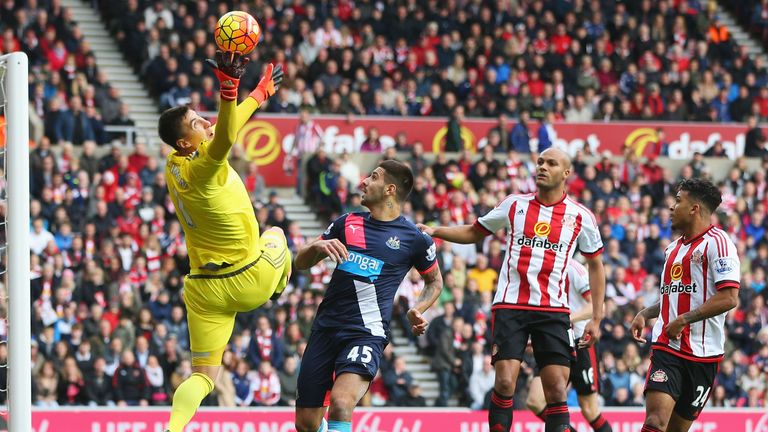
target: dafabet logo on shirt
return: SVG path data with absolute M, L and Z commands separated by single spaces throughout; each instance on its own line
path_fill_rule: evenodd
M 683 274 L 683 268 L 682 264 L 678 263 L 674 263 L 676 264 L 673 264 L 670 270 L 670 276 L 672 280 L 677 281 L 681 279 Z
M 547 237 L 551 231 L 551 226 L 549 223 L 545 222 L 537 222 L 534 226 L 534 233 L 536 236 L 543 237 Z

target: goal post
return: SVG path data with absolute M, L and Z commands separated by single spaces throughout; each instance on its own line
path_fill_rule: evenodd
M 6 69 L 2 84 L 4 93 L 4 113 L 6 117 L 6 160 L 7 198 L 6 216 L 7 244 L 7 274 L 8 316 L 7 320 L 8 332 L 8 431 L 32 431 L 31 408 L 31 338 L 29 218 L 29 119 L 28 84 L 28 58 L 24 52 L 15 52 L 0 57 L 0 61 Z

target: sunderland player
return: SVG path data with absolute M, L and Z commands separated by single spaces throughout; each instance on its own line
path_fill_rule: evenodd
M 413 176 L 409 167 L 397 161 L 383 161 L 359 186 L 364 194 L 362 203 L 371 213 L 350 213 L 337 218 L 318 239 L 300 249 L 295 258 L 295 268 L 306 269 L 328 256 L 337 263 L 323 301 L 318 310 L 300 369 L 296 401 L 296 428 L 298 432 L 330 431 L 335 432 L 350 432 L 353 409 L 366 392 L 379 367 L 381 355 L 387 344 L 394 297 L 399 286 L 411 267 L 415 267 L 426 281 L 425 286 L 415 305 L 407 313 L 412 332 L 418 336 L 425 332 L 428 322 L 421 316 L 437 299 L 442 288 L 442 278 L 436 261 L 436 249 L 431 237 L 423 233 L 401 215 L 401 205 L 412 190 Z M 330 404 L 327 425 L 324 416 Z
M 249 196 L 241 179 L 228 162 L 227 157 L 239 130 L 263 102 L 275 93 L 283 75 L 281 67 L 275 68 L 270 64 L 258 85 L 241 104 L 237 105 L 237 88 L 248 58 L 217 52 L 216 61 L 209 60 L 220 82 L 221 101 L 215 130 L 210 123 L 186 106 L 171 108 L 160 115 L 158 130 L 163 141 L 174 149 L 168 157 L 165 171 L 169 192 L 184 230 L 189 253 L 191 271 L 186 278 L 184 291 L 192 355 L 193 374 L 179 386 L 174 394 L 168 432 L 180 432 L 193 416 L 203 398 L 211 392 L 220 369 L 223 353 L 232 333 L 236 313 L 256 308 L 283 290 L 290 273 L 291 259 L 283 233 L 278 229 L 269 230 L 260 237 L 258 225 Z
M 513 410 L 513 396 L 523 354 L 530 335 L 536 361 L 540 368 L 546 403 L 546 432 L 569 431 L 569 415 L 566 403 L 566 389 L 575 348 L 573 335 L 570 329 L 566 269 L 575 250 L 579 249 L 587 260 L 592 298 L 593 316 L 586 324 L 580 347 L 589 347 L 599 338 L 603 307 L 605 284 L 604 268 L 599 256 L 604 248 L 593 213 L 566 195 L 565 179 L 570 175 L 571 161 L 562 150 L 551 148 L 541 153 L 537 160 L 536 183 L 538 191 L 534 194 L 508 196 L 495 208 L 472 225 L 432 228 L 421 225 L 421 229 L 435 237 L 456 243 L 477 243 L 484 237 L 502 229 L 507 228 L 507 257 L 502 266 L 492 309 L 493 348 L 492 353 L 496 376 L 489 414 L 489 431 L 505 432 L 511 429 Z
M 646 342 L 642 336 L 647 320 L 659 317 L 653 326 L 651 363 L 646 380 L 646 417 L 642 432 L 683 432 L 688 430 L 707 402 L 719 364 L 723 357 L 725 336 L 724 325 L 726 313 L 737 306 L 740 283 L 740 261 L 734 244 L 724 231 L 710 224 L 712 214 L 722 202 L 720 190 L 708 180 L 690 179 L 680 183 L 671 212 L 672 227 L 683 235 L 668 246 L 665 252 L 666 258 L 660 284 L 661 298 L 660 303 L 645 309 L 636 316 L 631 327 L 632 336 L 639 342 Z
M 570 381 L 577 394 L 578 402 L 584 417 L 590 424 L 595 432 L 611 432 L 612 428 L 599 411 L 599 403 L 597 394 L 599 390 L 598 366 L 595 345 L 589 347 L 577 349 L 576 361 L 572 366 L 570 374 Z M 587 269 L 582 264 L 572 259 L 567 269 L 566 285 L 568 289 L 569 306 L 571 311 L 570 319 L 576 340 L 578 343 L 583 335 L 587 320 L 592 317 L 591 294 Z M 540 376 L 535 376 L 529 387 L 527 403 L 528 408 L 545 421 L 544 412 L 546 405 Z

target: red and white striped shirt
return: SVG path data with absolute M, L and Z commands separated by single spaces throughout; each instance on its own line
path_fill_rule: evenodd
M 721 360 L 724 352 L 724 325 L 726 313 L 691 324 L 685 327 L 679 340 L 670 340 L 666 333 L 667 325 L 677 317 L 699 307 L 719 290 L 727 288 L 740 288 L 740 262 L 734 243 L 723 230 L 710 225 L 707 230 L 693 238 L 685 240 L 681 237 L 669 244 L 665 252 L 666 258 L 660 284 L 661 297 L 660 314 L 654 326 L 652 336 L 653 348 L 666 351 L 678 356 L 700 362 L 715 362 Z
M 566 279 L 568 265 L 577 247 L 587 257 L 599 255 L 603 250 L 603 244 L 595 218 L 591 211 L 568 196 L 551 205 L 543 205 L 534 194 L 508 196 L 495 208 L 476 222 L 475 227 L 491 234 L 503 228 L 507 229 L 507 254 L 499 275 L 498 287 L 493 303 L 495 308 L 504 308 L 569 312 Z

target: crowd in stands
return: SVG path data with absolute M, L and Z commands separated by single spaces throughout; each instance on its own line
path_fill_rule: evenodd
M 510 137 L 522 137 L 505 118 L 584 120 L 647 119 L 731 121 L 768 117 L 767 71 L 728 38 L 709 4 L 701 1 L 575 1 L 487 2 L 303 1 L 237 3 L 260 19 L 263 38 L 252 63 L 283 62 L 287 79 L 266 110 L 308 116 L 315 112 L 366 115 L 390 114 L 500 116 L 500 125 L 480 154 L 464 153 L 454 160 L 441 153 L 433 162 L 405 135 L 398 137 L 398 150 L 382 150 L 375 135 L 368 137 L 368 148 L 408 161 L 418 177 L 404 214 L 413 221 L 446 224 L 471 223 L 509 193 L 534 191 L 531 162 Z M 57 0 L 0 3 L 4 52 L 21 47 L 33 56 L 31 103 L 45 127 L 31 154 L 31 238 L 34 402 L 38 405 L 166 405 L 178 384 L 191 374 L 182 287 L 189 265 L 182 231 L 167 193 L 162 167 L 167 148 L 156 152 L 138 144 L 125 155 L 119 145 L 97 158 L 97 145 L 107 141 L 93 124 L 127 121 L 127 108 L 96 66 L 75 24 Z M 609 280 L 607 310 L 600 343 L 601 395 L 605 405 L 628 406 L 642 404 L 642 384 L 648 364 L 648 346 L 634 343 L 626 331 L 635 311 L 658 300 L 656 280 L 670 238 L 669 195 L 678 177 L 708 175 L 706 161 L 698 157 L 677 174 L 663 170 L 653 157 L 646 161 L 633 156 L 587 164 L 581 154 L 576 160 L 568 191 L 595 212 L 602 229 Z M 437 406 L 457 399 L 460 405 L 483 408 L 494 377 L 489 365 L 491 297 L 505 251 L 504 238 L 497 233 L 478 245 L 458 246 L 440 243 L 439 258 L 446 285 L 426 337 L 410 340 L 431 357 L 441 386 Z M 216 19 L 234 5 L 209 1 L 103 1 L 98 2 L 102 15 L 130 61 L 163 107 L 187 103 L 202 111 L 215 110 L 218 98 L 212 74 L 201 62 L 215 51 L 211 36 Z M 768 264 L 765 169 L 749 172 L 739 160 L 721 186 L 724 202 L 716 220 L 731 234 L 742 256 L 741 306 L 727 315 L 728 350 L 709 403 L 718 406 L 766 406 L 768 367 L 768 309 L 765 305 Z M 323 261 L 306 274 L 295 273 L 290 288 L 276 303 L 240 316 L 224 359 L 225 370 L 205 404 L 226 406 L 291 405 L 311 323 L 332 268 Z M 329 197 L 319 213 L 328 218 L 362 208 L 355 187 L 362 173 L 346 155 L 326 155 L 308 126 L 305 153 L 312 156 L 298 183 L 303 194 Z M 252 195 L 260 227 L 279 226 L 286 230 L 293 252 L 307 241 L 272 194 L 265 194 L 264 179 L 236 146 L 230 159 Z M 364 404 L 425 406 L 420 387 L 390 347 Z M 403 282 L 397 304 L 407 309 L 421 288 L 415 274 Z M 516 398 L 523 401 L 533 364 L 526 360 Z M 261 68 L 251 66 L 241 84 L 250 91 L 259 79 Z M 7 353 L 0 343 L 0 365 Z
M 33 141 L 38 141 L 44 136 L 56 143 L 82 144 L 86 141 L 94 141 L 100 145 L 125 135 L 105 132 L 105 126 L 133 126 L 128 106 L 121 101 L 118 89 L 110 84 L 108 75 L 97 66 L 95 56 L 73 16 L 71 10 L 62 6 L 60 0 L 36 0 L 14 1 L 3 1 L 0 7 L 0 31 L 2 39 L 0 43 L 0 53 L 22 51 L 27 54 L 29 63 L 29 88 L 31 133 Z
M 463 2 L 342 0 L 338 2 L 316 1 L 234 3 L 260 19 L 262 36 L 241 86 L 249 91 L 257 84 L 264 62 L 282 63 L 287 75 L 276 98 L 266 110 L 278 113 L 295 113 L 300 107 L 331 114 L 449 116 L 460 106 L 467 116 L 519 118 L 526 111 L 533 120 L 542 120 L 550 111 L 554 120 L 583 121 L 596 120 L 607 121 L 645 119 L 739 122 L 751 114 L 768 119 L 768 72 L 762 59 L 749 57 L 749 47 L 737 45 L 717 14 L 714 0 L 581 1 L 538 0 L 521 2 L 512 0 Z M 163 0 L 115 2 L 103 0 L 100 4 L 102 14 L 129 60 L 164 107 L 187 103 L 202 111 L 215 111 L 217 98 L 214 77 L 202 61 L 217 49 L 210 36 L 218 18 L 233 5 L 227 2 Z M 754 13 L 763 23 L 765 13 Z

